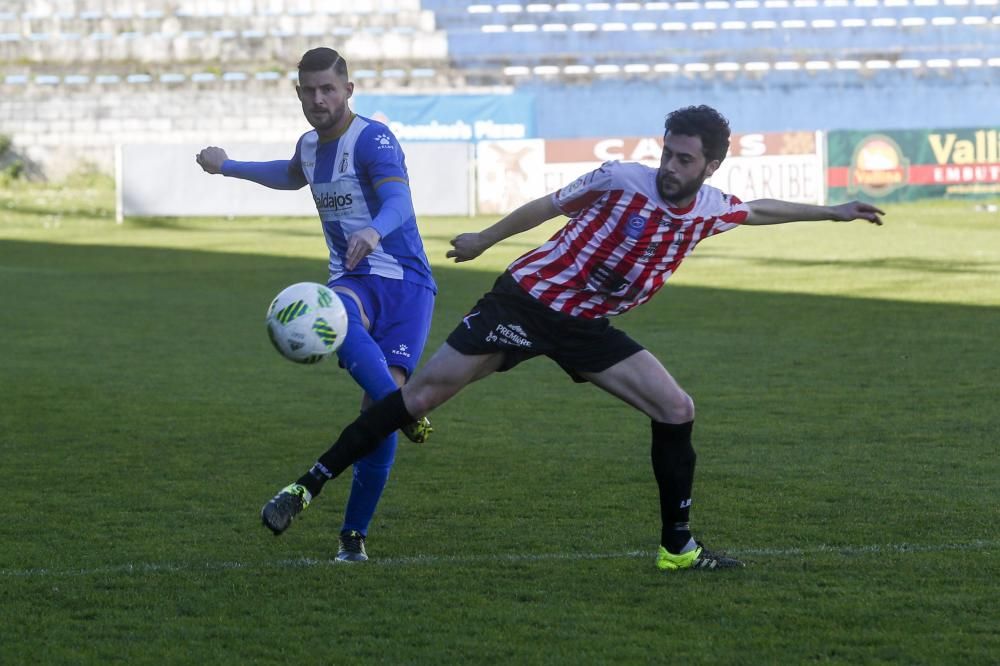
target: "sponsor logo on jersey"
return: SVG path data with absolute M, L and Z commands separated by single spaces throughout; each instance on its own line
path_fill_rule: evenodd
M 391 350 L 391 354 L 408 358 L 412 357 L 408 350 L 408 346 L 405 344 L 401 344 L 395 349 Z
M 595 266 L 587 277 L 588 284 L 596 291 L 603 293 L 612 294 L 622 291 L 630 285 L 630 281 L 624 276 L 607 267 L 603 264 L 599 264 Z
M 395 147 L 392 141 L 388 135 L 383 133 L 378 135 L 374 137 L 376 142 L 378 145 L 378 150 L 389 149 L 394 150 Z
M 585 177 L 580 177 L 560 190 L 559 195 L 559 199 L 564 201 L 571 195 L 585 186 Z
M 646 263 L 651 259 L 655 257 L 657 251 L 661 243 L 653 241 L 649 243 L 643 253 L 638 259 L 639 262 Z
M 319 195 L 314 195 L 314 200 L 318 209 L 330 211 L 339 211 L 352 208 L 353 202 L 352 193 L 340 194 L 333 192 L 324 192 Z

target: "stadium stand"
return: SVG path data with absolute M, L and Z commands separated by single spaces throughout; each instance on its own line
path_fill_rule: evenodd
M 982 45 L 996 42 L 1000 29 L 995 0 L 937 5 L 937 0 L 921 0 L 912 5 L 906 0 L 845 2 L 840 1 L 737 0 L 700 2 L 527 4 L 471 5 L 462 10 L 456 3 L 431 2 L 424 5 L 436 6 L 438 25 L 447 32 L 450 56 L 465 67 L 481 67 L 483 63 L 506 63 L 512 66 L 582 66 L 662 63 L 771 62 L 780 61 L 937 59 L 982 56 Z
M 235 140 L 253 137 L 281 141 L 299 128 L 297 107 L 289 91 L 300 53 L 319 44 L 335 46 L 350 59 L 353 77 L 367 93 L 414 94 L 522 91 L 536 98 L 536 134 L 554 139 L 592 134 L 595 110 L 600 108 L 603 132 L 629 136 L 648 131 L 650 111 L 700 101 L 739 114 L 741 128 L 757 131 L 830 128 L 960 126 L 994 123 L 1000 100 L 1000 0 L 682 0 L 675 2 L 490 3 L 435 0 L 37 0 L 0 0 L 0 130 L 22 143 L 50 147 L 135 140 L 152 131 L 165 140 L 194 140 L 208 132 Z
M 46 86 L 57 75 L 73 86 L 97 76 L 96 68 L 121 77 L 141 73 L 171 83 L 207 81 L 192 74 L 218 73 L 220 61 L 234 71 L 228 80 L 271 80 L 295 56 L 319 40 L 336 42 L 368 78 L 422 87 L 511 85 L 526 75 L 630 77 L 635 75 L 740 71 L 754 77 L 767 70 L 762 64 L 795 63 L 814 72 L 838 69 L 837 61 L 862 62 L 860 69 L 884 69 L 884 61 L 902 70 L 997 66 L 1000 21 L 996 0 L 723 0 L 664 2 L 492 4 L 409 0 L 314 1 L 310 0 L 216 0 L 212 2 L 144 2 L 140 11 L 114 0 L 35 0 L 23 11 L 0 11 L 0 60 L 5 66 L 6 83 L 35 82 Z
M 218 73 L 221 62 L 248 80 L 273 79 L 272 73 L 285 74 L 298 56 L 319 41 L 334 42 L 359 65 L 390 69 L 393 63 L 406 63 L 418 80 L 427 79 L 427 71 L 444 62 L 448 47 L 443 33 L 435 29 L 433 13 L 411 0 L 394 0 L 346 2 L 145 2 L 143 12 L 119 8 L 127 3 L 105 1 L 33 2 L 27 12 L 0 11 L 0 60 L 10 71 L 12 62 L 20 65 L 20 72 L 7 72 L 7 76 L 25 76 L 29 72 L 47 76 L 71 74 L 76 82 L 99 74 L 124 76 L 141 72 L 156 80 L 165 74 L 168 82 L 204 83 L 206 77 L 189 78 L 195 74 Z

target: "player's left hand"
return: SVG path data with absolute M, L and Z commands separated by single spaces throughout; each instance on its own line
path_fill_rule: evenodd
M 379 232 L 369 226 L 352 233 L 347 239 L 348 243 L 347 250 L 345 257 L 345 265 L 348 270 L 352 270 L 356 267 L 358 263 L 371 253 L 377 246 L 381 238 Z
M 882 210 L 868 203 L 856 201 L 853 201 L 833 207 L 834 215 L 832 219 L 835 221 L 852 221 L 858 219 L 863 219 L 880 226 L 883 224 L 880 216 L 886 214 Z
M 483 242 L 482 237 L 480 233 L 464 233 L 457 236 L 450 241 L 453 249 L 446 251 L 446 258 L 453 258 L 456 263 L 472 260 L 480 255 L 489 245 Z

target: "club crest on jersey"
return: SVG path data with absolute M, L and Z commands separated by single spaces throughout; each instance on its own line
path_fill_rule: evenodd
M 629 218 L 626 224 L 625 232 L 626 236 L 633 239 L 637 239 L 641 238 L 647 222 L 648 221 L 637 213 Z
M 344 152 L 339 166 L 339 172 L 344 173 L 347 171 L 349 163 L 350 153 L 348 152 Z

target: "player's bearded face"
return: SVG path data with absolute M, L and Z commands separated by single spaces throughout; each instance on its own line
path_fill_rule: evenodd
M 339 128 L 349 116 L 348 100 L 353 92 L 353 84 L 330 68 L 322 71 L 300 73 L 299 84 L 296 89 L 306 119 L 319 133 L 330 132 Z
M 695 196 L 704 182 L 715 170 L 719 165 L 718 161 L 707 161 L 703 151 L 701 138 L 694 136 L 668 134 L 664 138 L 664 147 L 656 179 L 658 191 L 664 199 L 678 206 L 684 206 Z
M 682 179 L 675 174 L 668 174 L 661 170 L 657 175 L 657 183 L 658 189 L 663 198 L 675 204 L 684 205 L 696 194 L 708 176 L 708 165 L 705 165 L 699 173 L 689 179 Z

